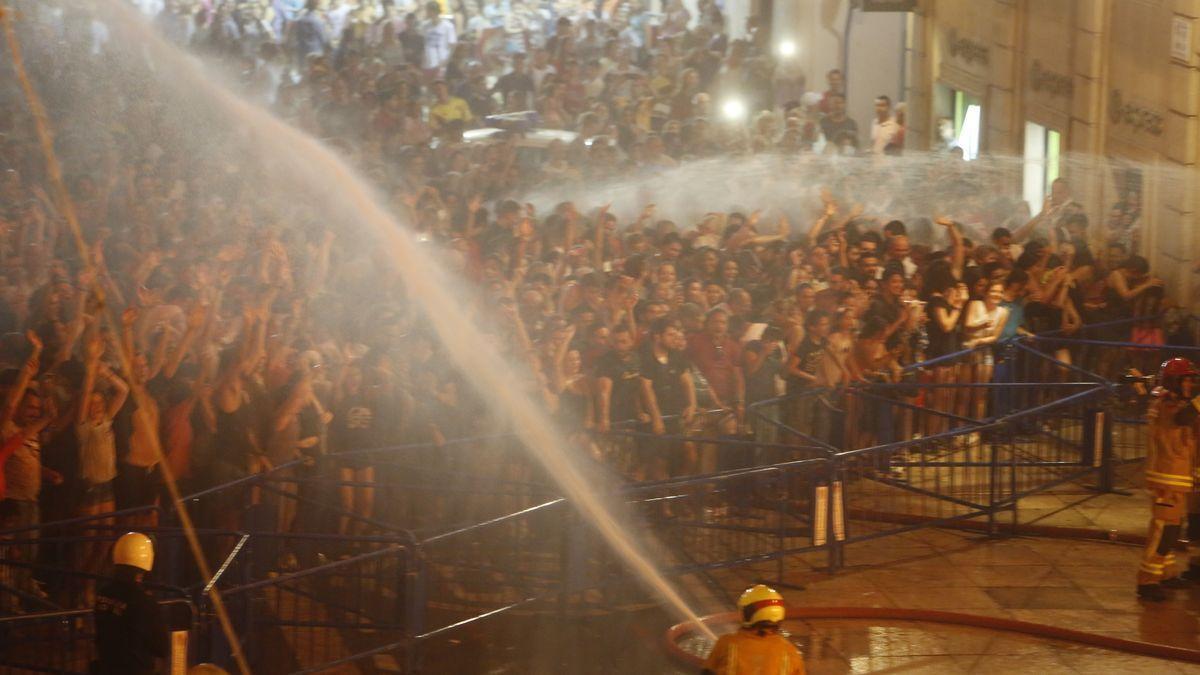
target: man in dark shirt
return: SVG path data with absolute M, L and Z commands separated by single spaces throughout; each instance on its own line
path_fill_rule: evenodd
M 683 337 L 682 325 L 675 319 L 663 318 L 655 321 L 651 328 L 651 339 L 647 344 L 641 357 L 642 375 L 650 381 L 661 416 L 678 418 L 675 422 L 665 425 L 675 430 L 682 429 L 683 418 L 689 418 L 696 413 L 695 393 L 689 369 L 690 364 L 680 348 Z
M 821 386 L 821 374 L 827 348 L 826 341 L 830 328 L 830 316 L 824 312 L 814 309 L 805 316 L 805 334 L 793 353 L 788 365 L 788 394 L 800 393 L 809 388 Z
M 857 148 L 858 140 L 858 128 L 856 122 L 846 115 L 846 104 L 844 96 L 840 94 L 833 94 L 828 97 L 830 108 L 829 114 L 820 120 L 820 125 L 827 143 L 834 144 L 840 143 L 839 139 L 847 135 L 853 139 L 853 143 Z
M 154 557 L 153 544 L 146 535 L 131 532 L 124 535 L 116 543 L 113 550 L 114 578 L 97 591 L 95 608 L 96 646 L 97 660 L 92 663 L 92 675 L 151 675 L 156 672 L 155 659 L 168 657 L 169 641 L 167 626 L 158 604 L 142 586 L 144 575 L 152 569 Z
M 510 94 L 514 92 L 524 92 L 532 97 L 536 93 L 533 79 L 526 69 L 525 54 L 517 53 L 512 56 L 512 70 L 498 78 L 493 88 L 493 92 L 500 93 L 506 103 L 509 99 Z
M 788 361 L 788 394 L 800 394 L 824 385 L 823 374 L 827 350 L 827 338 L 830 331 L 831 319 L 825 312 L 815 310 L 808 313 L 805 318 L 805 335 Z M 815 395 L 797 396 L 789 423 L 796 430 L 821 440 L 828 439 L 828 427 L 824 407 Z
M 657 432 L 668 431 L 673 435 L 687 435 L 687 429 L 696 414 L 696 394 L 688 360 L 682 350 L 685 344 L 682 326 L 676 319 L 660 318 L 652 324 L 650 338 L 641 355 L 642 374 L 649 381 L 659 415 L 652 423 Z M 674 452 L 673 444 L 666 444 L 650 464 L 650 478 L 666 478 L 673 464 L 678 474 L 686 474 L 696 467 L 697 454 L 695 443 L 683 442 L 682 453 Z
M 513 200 L 505 200 L 497 204 L 494 223 L 483 233 L 483 249 L 486 254 L 508 254 L 517 241 L 520 233 L 518 229 L 523 219 L 523 210 L 520 204 Z
M 901 330 L 908 317 L 902 298 L 905 285 L 903 270 L 899 263 L 890 263 L 884 271 L 880 283 L 879 291 L 872 300 L 864 317 L 877 317 L 887 325 L 885 339 Z
M 640 355 L 634 350 L 634 338 L 629 328 L 623 325 L 612 328 L 611 334 L 611 350 L 597 360 L 596 367 L 596 383 L 598 408 L 597 430 L 602 433 L 609 431 L 613 422 L 643 419 L 643 410 L 649 411 L 651 420 L 658 419 L 655 431 L 661 433 L 661 416 L 654 401 L 649 381 L 642 375 Z
M 420 29 L 417 14 L 410 12 L 404 17 L 404 28 L 399 34 L 399 39 L 406 63 L 418 66 L 422 65 L 425 48 L 425 39 Z

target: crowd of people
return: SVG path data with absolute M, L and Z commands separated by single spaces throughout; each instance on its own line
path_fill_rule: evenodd
M 597 2 L 322 0 L 147 0 L 137 3 L 169 40 L 215 61 L 247 96 L 336 149 L 369 177 L 419 239 L 445 254 L 479 297 L 470 310 L 526 377 L 512 386 L 538 399 L 580 446 L 633 478 L 665 477 L 714 468 L 687 442 L 633 459 L 606 454 L 604 436 L 620 426 L 669 437 L 736 434 L 755 423 L 747 407 L 789 393 L 799 402 L 782 408 L 784 422 L 823 442 L 851 448 L 947 428 L 946 416 L 882 426 L 858 423 L 864 411 L 830 393 L 867 382 L 990 380 L 1003 357 L 987 345 L 1022 334 L 1160 313 L 1166 305 L 1161 284 L 1125 241 L 1091 224 L 1062 178 L 1033 218 L 1018 197 L 982 193 L 958 155 L 939 155 L 910 180 L 944 185 L 936 215 L 857 191 L 888 169 L 861 159 L 840 167 L 851 174 L 806 203 L 762 203 L 689 221 L 649 203 L 629 215 L 575 200 L 538 212 L 523 196 L 618 177 L 660 175 L 695 160 L 753 155 L 902 154 L 904 111 L 880 96 L 868 136 L 847 115 L 841 73 L 827 73 L 827 90 L 805 92 L 803 79 L 771 53 L 767 28 L 755 18 L 734 40 L 716 1 L 700 0 L 694 17 L 676 0 L 653 13 L 639 0 Z M 14 73 L 5 66 L 0 99 L 1 386 L 0 531 L 163 503 L 160 462 L 189 492 L 303 459 L 336 458 L 342 533 L 358 532 L 376 510 L 376 456 L 354 450 L 422 443 L 440 447 L 506 426 L 488 414 L 487 398 L 450 362 L 395 271 L 348 223 L 334 223 L 301 194 L 270 195 L 267 163 L 235 150 L 245 139 L 146 93 L 163 76 L 115 27 L 90 18 L 74 3 L 32 3 L 21 20 L 35 85 L 43 90 L 83 241 L 67 225 Z M 926 393 L 919 404 L 983 416 L 989 401 L 945 389 Z M 712 108 L 729 91 L 739 92 L 752 116 L 721 121 Z M 79 569 L 98 572 L 106 556 L 99 542 L 72 553 Z M 26 568 L 5 568 L 9 584 L 32 596 L 42 592 Z M 907 366 L 977 347 L 971 358 L 916 371 Z M 564 131 L 544 145 L 522 145 L 533 129 Z M 1139 324 L 1127 337 L 1162 342 L 1161 328 Z M 9 545 L 6 558 L 37 560 L 36 546 Z M 240 512 L 232 506 L 215 514 L 214 524 L 236 528 Z M 282 501 L 276 526 L 294 527 L 294 501 Z M 132 524 L 153 524 L 152 510 L 128 516 Z M 481 138 L 472 131 L 493 125 L 501 133 Z

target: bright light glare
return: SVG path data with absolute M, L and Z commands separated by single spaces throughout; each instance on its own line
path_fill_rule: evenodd
M 795 55 L 797 51 L 797 44 L 791 40 L 785 40 L 780 42 L 777 49 L 778 53 L 781 57 L 791 57 Z
M 979 144 L 981 136 L 981 106 L 972 104 L 967 106 L 960 133 L 956 141 L 957 146 L 963 149 L 963 160 L 970 161 L 977 159 L 979 151 Z
M 741 100 L 735 99 L 730 99 L 723 104 L 722 111 L 726 119 L 733 121 L 738 121 L 744 119 L 747 111 L 745 105 Z

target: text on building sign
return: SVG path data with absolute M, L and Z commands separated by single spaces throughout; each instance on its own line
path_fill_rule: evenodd
M 1156 111 L 1125 100 L 1121 91 L 1115 89 L 1110 92 L 1109 107 L 1110 120 L 1115 124 L 1126 124 L 1133 127 L 1135 131 L 1144 131 L 1156 136 L 1163 134 L 1165 120 L 1164 115 Z

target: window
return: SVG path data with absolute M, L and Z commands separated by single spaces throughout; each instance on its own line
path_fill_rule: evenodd
M 1061 134 L 1056 131 L 1028 121 L 1025 126 L 1025 138 L 1023 184 L 1023 197 L 1029 206 L 1031 214 L 1036 214 L 1040 211 L 1050 185 L 1060 175 Z
M 964 92 L 954 90 L 954 145 L 962 149 L 964 160 L 970 161 L 978 158 L 982 131 L 982 106 L 978 98 Z

